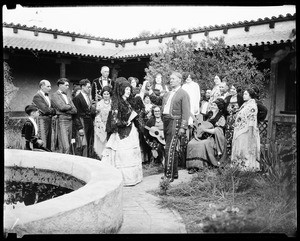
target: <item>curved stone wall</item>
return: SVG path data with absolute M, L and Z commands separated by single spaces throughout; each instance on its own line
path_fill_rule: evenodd
M 16 165 L 20 167 L 50 170 L 65 173 L 73 176 L 85 182 L 87 184 L 73 192 L 42 202 L 32 205 L 8 211 L 4 210 L 4 229 L 6 233 L 17 233 L 18 237 L 28 234 L 89 234 L 112 233 L 117 233 L 122 224 L 123 219 L 122 200 L 123 181 L 121 173 L 115 168 L 94 159 L 71 155 L 56 153 L 40 152 L 21 150 L 5 149 L 5 167 L 12 167 Z

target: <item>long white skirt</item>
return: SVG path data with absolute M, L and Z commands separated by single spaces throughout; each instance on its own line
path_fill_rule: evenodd
M 138 134 L 136 127 L 133 125 L 129 136 L 121 140 L 118 133 L 113 133 L 106 144 L 106 147 L 102 153 L 102 157 L 101 161 L 108 163 L 112 165 L 121 171 L 123 178 L 124 186 L 128 186 L 135 185 L 142 181 L 143 176 L 142 167 L 142 160 Z

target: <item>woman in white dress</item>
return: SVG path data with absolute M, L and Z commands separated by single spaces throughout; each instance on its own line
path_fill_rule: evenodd
M 112 108 L 108 118 L 106 129 L 110 135 L 105 149 L 102 154 L 102 161 L 111 164 L 121 171 L 123 178 L 124 186 L 132 186 L 142 181 L 143 174 L 142 171 L 142 160 L 138 132 L 135 124 L 137 115 L 128 101 L 131 91 L 130 83 L 123 77 L 118 77 L 115 83 L 114 93 L 112 99 Z
M 109 112 L 111 109 L 111 98 L 112 90 L 110 86 L 104 86 L 100 94 L 102 98 L 97 104 L 96 107 L 96 112 L 97 112 L 94 123 L 94 150 L 96 153 L 100 158 L 102 157 L 102 153 L 106 145 L 107 141 L 106 125 Z
M 215 84 L 210 94 L 210 98 L 209 102 L 211 103 L 221 96 L 220 88 L 220 84 L 222 83 L 221 79 L 216 75 L 214 79 L 214 82 Z

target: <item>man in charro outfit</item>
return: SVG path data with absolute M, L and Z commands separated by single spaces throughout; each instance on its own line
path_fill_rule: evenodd
M 158 105 L 162 105 L 163 120 L 165 141 L 166 141 L 165 150 L 165 155 L 164 176 L 171 182 L 178 177 L 178 164 L 180 140 L 181 137 L 186 135 L 186 131 L 188 126 L 188 120 L 190 116 L 190 100 L 189 96 L 187 92 L 181 88 L 182 76 L 179 72 L 173 72 L 170 77 L 170 86 L 172 90 L 164 94 L 162 98 L 155 96 L 155 94 L 151 94 L 150 98 L 153 103 Z
M 92 100 L 95 101 L 96 99 L 96 90 L 97 92 L 97 101 L 101 99 L 102 98 L 100 94 L 101 91 L 104 86 L 110 86 L 113 90 L 114 86 L 114 82 L 109 78 L 108 79 L 109 73 L 109 67 L 105 66 L 102 66 L 101 70 L 101 74 L 102 76 L 93 80 L 92 83 L 91 88 L 92 86 L 91 94 Z
M 34 95 L 33 100 L 33 105 L 35 105 L 39 110 L 39 117 L 37 118 L 37 122 L 40 132 L 41 139 L 43 140 L 47 149 L 51 150 L 51 146 L 52 124 L 52 117 L 56 115 L 56 110 L 52 107 L 51 102 L 49 95 L 51 89 L 51 85 L 49 81 L 44 79 L 40 81 L 39 86 L 40 90 Z

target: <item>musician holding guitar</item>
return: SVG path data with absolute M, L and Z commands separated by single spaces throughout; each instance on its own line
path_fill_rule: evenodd
M 212 116 L 206 121 L 200 118 L 195 123 L 194 138 L 188 143 L 187 148 L 187 154 L 186 165 L 190 175 L 200 169 L 204 169 L 204 166 L 213 167 L 219 167 L 221 163 L 224 163 L 226 159 L 226 141 L 224 133 L 225 123 L 226 123 L 224 115 L 225 103 L 223 99 L 219 98 L 212 102 L 211 106 Z
M 159 106 L 154 105 L 151 110 L 152 114 L 151 118 L 146 122 L 145 129 L 145 138 L 146 142 L 151 148 L 152 157 L 154 157 L 149 160 L 153 159 L 154 163 L 160 164 L 163 162 L 164 154 L 164 149 L 165 141 L 163 129 L 163 122 L 161 116 L 161 110 Z

